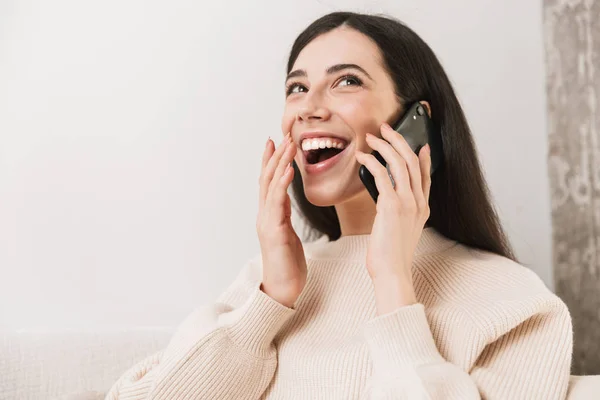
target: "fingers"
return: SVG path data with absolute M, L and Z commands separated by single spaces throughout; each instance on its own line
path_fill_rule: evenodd
M 278 149 L 273 150 L 274 145 L 270 139 L 267 143 L 267 147 L 263 156 L 263 165 L 259 182 L 260 189 L 259 190 L 260 195 L 259 202 L 259 209 L 261 209 L 265 202 L 268 192 L 269 186 L 273 178 L 276 166 L 277 166 L 285 150 L 290 142 L 290 134 L 288 133 L 284 138 Z
M 410 180 L 410 186 L 418 203 L 421 201 L 423 196 L 422 181 L 419 159 L 415 152 L 410 147 L 402 135 L 395 131 L 387 124 L 382 124 L 381 131 L 383 138 L 387 140 L 395 150 L 404 160 L 408 169 Z
M 266 166 L 274 151 L 274 145 L 272 139 L 269 137 L 266 143 L 265 148 L 263 153 L 261 171 L 262 172 Z
M 286 169 L 293 159 L 296 153 L 297 147 L 293 143 L 289 143 L 284 150 L 277 164 L 270 184 L 269 191 L 275 186 L 277 185 L 277 182 L 282 176 L 286 170 Z
M 273 144 L 268 141 L 263 155 L 261 175 L 259 181 L 260 189 L 259 210 L 259 214 L 266 218 L 267 216 L 281 222 L 288 216 L 290 212 L 288 203 L 286 203 L 288 197 L 287 190 L 294 176 L 294 171 L 291 164 L 297 151 L 297 148 L 291 139 L 291 135 L 288 133 L 278 148 L 275 150 Z
M 392 177 L 395 183 L 395 193 L 405 201 L 414 201 L 414 197 L 411 192 L 411 186 L 409 172 L 407 169 L 406 162 L 390 144 L 384 140 L 367 133 L 366 138 L 369 146 L 380 153 L 388 164 Z
M 259 177 L 259 210 L 262 206 L 266 197 L 267 189 L 268 185 L 263 184 L 265 176 L 265 170 L 269 160 L 271 159 L 275 150 L 274 144 L 270 137 L 269 138 L 266 144 L 262 159 L 261 173 Z
M 287 196 L 288 198 L 287 190 L 293 178 L 294 170 L 291 164 L 298 148 L 292 143 L 285 150 L 273 175 L 273 178 L 269 186 L 267 196 L 265 203 L 269 210 L 274 213 L 273 216 L 276 220 L 281 221 L 285 219 L 287 213 L 285 209 L 285 203 Z
M 395 191 L 405 205 L 416 205 L 418 210 L 423 211 L 428 211 L 428 205 L 431 183 L 431 168 L 430 147 L 427 145 L 421 148 L 418 157 L 401 134 L 395 131 L 388 124 L 383 124 L 381 128 L 382 138 L 378 138 L 372 135 L 367 134 L 367 141 L 370 147 L 379 152 L 387 162 L 393 178 L 396 182 Z
M 272 204 L 276 205 L 273 216 L 277 221 L 282 221 L 291 217 L 291 202 L 287 190 L 294 177 L 295 170 L 290 164 L 288 166 L 283 174 L 278 180 L 279 184 L 273 189 L 271 203 Z
M 428 144 L 422 148 L 419 153 L 420 166 L 422 173 L 422 184 L 425 202 L 429 203 L 429 199 L 431 186 L 431 167 L 432 163 L 430 153 L 431 153 L 429 144 Z
M 376 186 L 380 196 L 384 195 L 387 196 L 396 196 L 393 186 L 388 174 L 387 170 L 372 154 L 368 154 L 358 150 L 354 153 L 358 162 L 365 166 L 374 177 Z

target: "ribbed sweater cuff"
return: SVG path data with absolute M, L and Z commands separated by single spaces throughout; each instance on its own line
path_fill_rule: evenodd
M 379 316 L 367 322 L 363 330 L 373 363 L 374 372 L 389 375 L 422 365 L 444 361 L 435 344 L 429 324 L 427 320 L 423 304 L 418 304 L 402 307 L 390 313 Z
M 260 283 L 258 283 L 251 294 L 243 309 L 241 318 L 227 328 L 227 332 L 232 341 L 249 352 L 261 358 L 266 358 L 270 356 L 269 348 L 275 336 L 284 324 L 296 311 L 281 304 L 260 290 Z

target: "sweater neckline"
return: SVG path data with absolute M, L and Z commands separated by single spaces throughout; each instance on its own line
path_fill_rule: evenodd
M 348 235 L 342 236 L 336 240 L 332 241 L 325 235 L 317 240 L 323 243 L 328 243 L 328 248 L 327 253 L 331 256 L 338 258 L 356 258 L 363 259 L 366 255 L 370 238 L 370 234 L 359 234 L 355 235 Z M 426 227 L 423 230 L 415 251 L 415 257 L 441 251 L 451 247 L 456 244 L 456 241 L 450 239 L 441 234 L 433 227 Z

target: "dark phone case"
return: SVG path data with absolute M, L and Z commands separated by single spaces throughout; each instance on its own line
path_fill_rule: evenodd
M 437 131 L 428 115 L 425 107 L 416 101 L 407 111 L 397 124 L 393 126 L 394 130 L 403 136 L 413 151 L 417 154 L 424 145 L 430 143 L 432 165 L 431 168 L 431 175 L 439 166 L 443 160 L 443 149 L 440 135 Z M 359 169 L 359 177 L 376 203 L 379 194 L 373 176 L 365 166 L 361 165 Z M 376 150 L 371 153 L 379 160 L 379 162 L 387 168 L 387 164 L 384 159 Z

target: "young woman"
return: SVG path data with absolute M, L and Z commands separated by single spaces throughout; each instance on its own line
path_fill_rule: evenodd
M 269 138 L 263 155 L 257 228 L 262 253 L 247 263 L 231 286 L 212 304 L 199 308 L 181 324 L 167 348 L 134 366 L 115 383 L 107 399 L 560 399 L 566 397 L 572 350 L 572 326 L 568 309 L 535 274 L 516 262 L 490 199 L 467 122 L 447 76 L 432 50 L 410 29 L 394 19 L 338 11 L 318 19 L 299 35 L 292 48 L 287 69 L 285 111 L 282 120 L 283 142 L 276 148 Z M 389 127 L 414 102 L 421 102 L 441 135 L 444 157 L 442 165 L 431 175 L 430 147 L 425 146 L 416 155 L 404 139 Z M 307 223 L 325 235 L 304 246 L 292 228 L 290 200 L 286 190 L 291 186 Z M 374 175 L 379 194 L 375 204 L 358 176 L 362 164 Z M 389 164 L 389 171 L 369 153 L 376 149 Z

